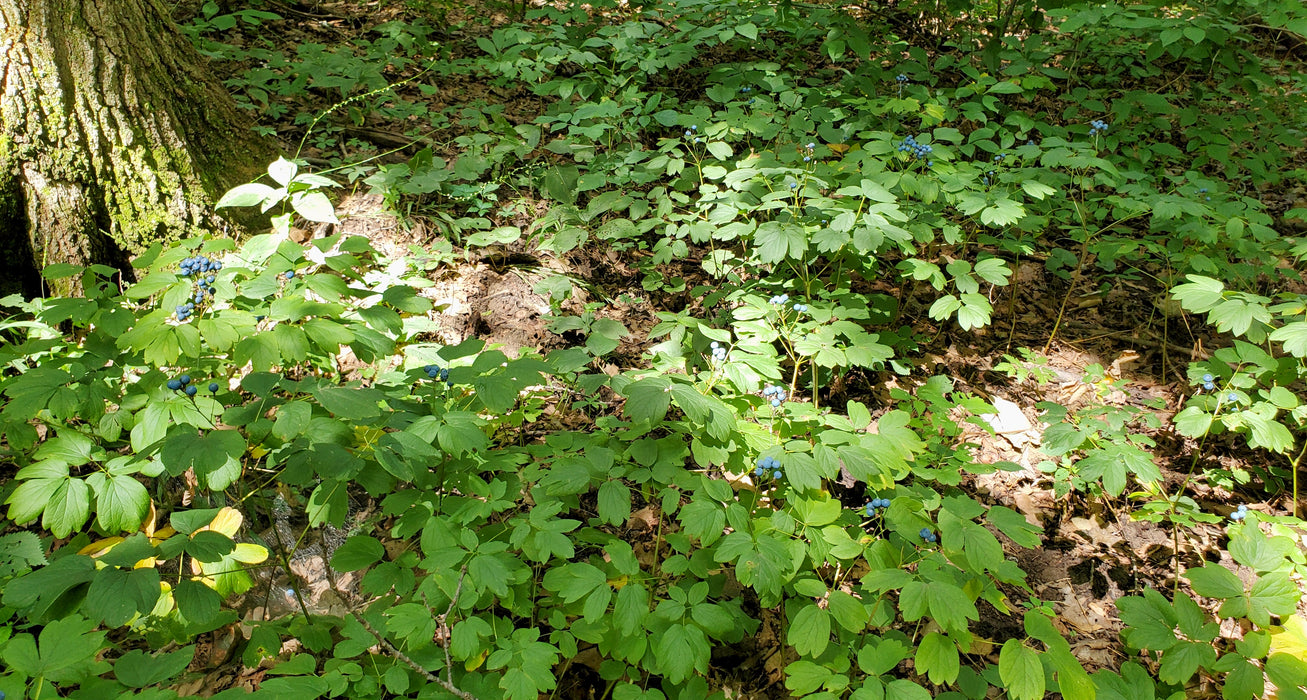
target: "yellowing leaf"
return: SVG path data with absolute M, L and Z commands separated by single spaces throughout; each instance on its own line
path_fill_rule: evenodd
M 485 661 L 489 653 L 489 649 L 484 649 L 478 654 L 465 661 L 465 671 L 472 671 L 480 667 Z
M 265 561 L 268 557 L 269 553 L 267 549 L 259 545 L 247 543 L 237 543 L 234 550 L 230 556 L 236 561 L 247 564 L 257 564 Z
M 230 538 L 235 538 L 243 521 L 243 517 L 240 512 L 230 507 L 223 507 L 209 525 L 201 530 L 212 530 L 225 535 Z
M 94 542 L 79 550 L 78 554 L 94 557 L 99 557 L 106 553 L 119 543 L 123 542 L 125 538 L 120 536 L 116 536 Z
M 1302 660 L 1307 660 L 1307 619 L 1296 613 L 1286 620 L 1282 628 L 1272 628 L 1270 647 L 1270 654 L 1285 653 Z

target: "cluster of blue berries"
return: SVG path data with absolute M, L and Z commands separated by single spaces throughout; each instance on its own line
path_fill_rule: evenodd
M 689 129 L 684 132 L 685 138 L 690 139 L 692 138 L 694 143 L 698 143 L 702 140 L 697 136 L 697 125 L 692 125 Z
M 1248 511 L 1247 504 L 1240 504 L 1235 512 L 1231 513 L 1229 517 L 1234 521 L 1241 521 L 1245 519 Z
M 926 161 L 927 166 L 933 166 L 933 161 L 928 156 L 934 151 L 931 145 L 918 143 L 913 136 L 907 136 L 900 144 L 897 150 L 900 152 L 910 153 L 913 158 Z
M 804 162 L 811 162 L 815 148 L 815 142 L 810 142 L 804 146 L 805 152 L 803 159 Z
M 918 533 L 922 540 L 928 543 L 935 543 L 938 539 L 937 535 L 931 531 L 928 527 L 923 527 Z
M 214 294 L 215 273 L 222 268 L 222 263 L 202 255 L 185 258 L 180 265 L 180 271 L 183 276 L 194 278 L 195 286 L 194 294 L 189 301 L 175 307 L 176 318 L 180 321 L 186 321 L 193 315 L 197 306 L 203 303 L 206 299 Z
M 909 78 L 904 74 L 900 73 L 895 78 L 896 82 L 901 85 L 909 82 Z
M 740 92 L 743 94 L 747 94 L 751 92 L 753 88 L 745 86 L 747 87 L 741 87 Z M 751 96 L 748 100 L 748 104 L 753 104 L 757 99 Z
M 771 472 L 772 478 L 780 479 L 783 475 L 781 463 L 775 458 L 769 456 L 760 458 L 757 463 L 754 473 L 756 477 L 763 477 L 769 472 Z
M 1214 382 L 1214 377 L 1211 373 L 1207 373 L 1202 376 L 1203 382 L 1203 389 L 1209 392 L 1213 391 L 1217 388 Z
M 767 385 L 762 391 L 763 398 L 770 398 L 770 403 L 773 408 L 779 407 L 786 397 L 786 393 L 781 387 L 774 385 Z
M 865 505 L 865 512 L 868 517 L 875 517 L 877 509 L 885 509 L 889 507 L 890 503 L 890 499 L 879 498 L 875 498 Z
M 794 311 L 802 313 L 808 311 L 808 305 L 800 303 L 796 303 L 792 307 Z
M 429 378 L 440 381 L 444 381 L 451 385 L 452 385 L 452 381 L 449 380 L 449 368 L 442 368 L 434 364 L 424 366 L 423 370 Z
M 1089 134 L 1091 137 L 1107 131 L 1109 127 L 1107 123 L 1101 120 L 1093 120 L 1090 122 L 1091 126 Z
M 724 347 L 717 341 L 711 341 L 710 346 L 712 358 L 715 362 L 724 362 L 727 356 L 727 349 Z
M 788 302 L 789 298 L 787 294 L 781 294 L 779 295 L 774 295 L 769 299 L 769 303 L 773 305 L 783 305 Z
M 198 392 L 198 386 L 192 383 L 192 379 L 188 374 L 184 374 L 179 377 L 169 380 L 166 385 L 170 390 L 177 391 L 182 391 L 188 396 L 195 396 Z M 217 393 L 220 387 L 217 382 L 211 382 L 208 386 L 210 393 Z
M 1215 377 L 1210 373 L 1205 373 L 1202 378 L 1203 382 L 1202 389 L 1208 392 L 1212 392 L 1216 390 L 1216 385 L 1214 381 Z M 1226 396 L 1227 401 L 1232 402 L 1238 401 L 1239 397 L 1237 393 L 1233 392 L 1229 392 Z
M 1007 157 L 1008 153 L 999 153 L 992 157 L 993 162 L 997 163 L 1003 161 Z
M 1207 195 L 1208 189 L 1204 187 L 1199 189 L 1198 192 L 1200 194 L 1205 195 L 1204 198 L 1205 201 L 1210 201 L 1211 199 L 1210 195 Z

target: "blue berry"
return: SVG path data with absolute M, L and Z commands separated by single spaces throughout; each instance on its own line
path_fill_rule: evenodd
M 779 399 L 772 399 L 770 403 L 773 408 L 776 408 L 781 406 L 781 400 Z
M 782 478 L 783 474 L 780 470 L 776 470 L 773 474 L 773 478 L 778 479 Z
M 1208 191 L 1208 189 L 1204 187 L 1205 188 L 1201 188 L 1197 191 L 1201 194 L 1206 194 Z
M 178 379 L 172 379 L 167 382 L 167 387 L 171 390 L 176 391 L 181 389 L 183 385 Z
M 285 274 L 286 279 L 292 279 L 295 277 L 295 273 L 292 269 L 291 271 L 287 271 Z
M 449 368 L 444 368 L 440 370 L 440 380 L 447 381 L 449 377 Z M 452 382 L 449 383 L 452 385 Z
M 215 382 L 211 382 L 208 386 L 210 393 L 217 393 L 219 390 L 219 384 Z
M 1207 391 L 1212 391 L 1216 389 L 1215 384 L 1209 381 L 1204 383 L 1203 388 Z
M 1235 392 L 1230 392 L 1227 396 L 1227 400 L 1230 402 L 1234 402 L 1238 401 L 1238 396 Z
M 865 512 L 867 517 L 871 517 L 874 516 L 876 506 L 871 503 L 867 503 L 865 507 Z
M 1202 381 L 1209 383 L 1214 381 L 1214 377 L 1211 373 L 1207 373 L 1202 376 Z
M 198 392 L 198 388 L 194 385 L 188 385 L 185 389 L 185 393 L 189 396 L 195 396 Z
M 187 385 L 191 383 L 192 379 L 188 374 L 182 374 L 178 379 L 183 386 Z

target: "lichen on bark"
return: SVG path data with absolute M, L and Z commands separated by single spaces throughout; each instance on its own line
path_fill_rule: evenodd
M 0 195 L 0 250 L 27 248 L 38 266 L 56 262 L 122 264 L 129 256 L 152 245 L 228 226 L 214 214 L 212 203 L 229 187 L 254 177 L 273 156 L 272 145 L 255 136 L 248 121 L 185 38 L 171 26 L 166 9 L 156 0 L 0 0 Z M 14 204 L 6 221 L 6 203 Z

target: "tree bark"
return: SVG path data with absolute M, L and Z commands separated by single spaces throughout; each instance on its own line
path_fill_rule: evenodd
M 160 0 L 0 0 L 0 257 L 0 287 L 9 278 L 10 286 L 23 256 L 37 269 L 55 262 L 121 264 L 155 242 L 167 242 L 223 226 L 211 205 L 228 187 L 252 179 L 274 156 L 272 144 L 261 140 L 194 48 L 172 25 Z

